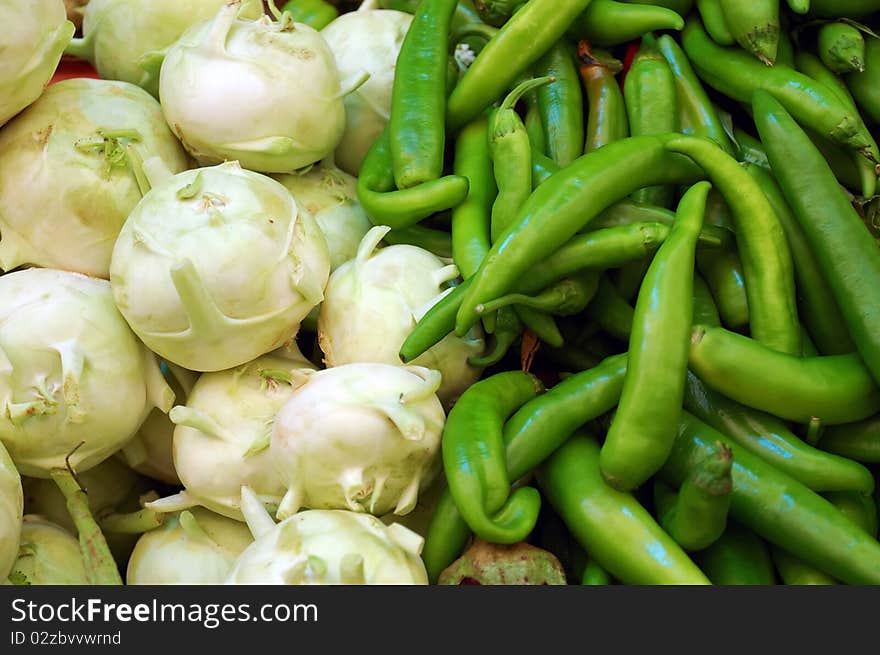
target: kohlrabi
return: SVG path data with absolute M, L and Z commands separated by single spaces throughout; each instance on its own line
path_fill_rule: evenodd
M 0 47 L 0 126 L 5 123 L 39 97 L 55 72 L 64 50 L 74 33 L 75 27 L 68 19 L 63 0 L 0 0 L 0 24 L 3 30 L 3 38 Z
M 303 358 L 286 358 L 273 353 L 234 369 L 203 374 L 193 387 L 185 406 L 174 407 L 169 416 L 177 425 L 174 434 L 174 466 L 186 491 L 150 504 L 152 508 L 162 511 L 199 505 L 241 521 L 241 485 L 250 486 L 268 506 L 277 507 L 284 493 L 282 478 L 276 468 L 275 456 L 268 449 L 272 427 L 277 412 L 291 396 L 304 377 L 303 373 L 293 373 L 303 368 L 314 368 Z
M 392 90 L 396 64 L 402 43 L 413 19 L 412 15 L 401 11 L 373 9 L 366 2 L 359 11 L 342 14 L 320 32 L 333 53 L 341 78 L 350 78 L 365 70 L 371 75 L 363 85 L 345 98 L 345 132 L 336 151 L 336 161 L 342 169 L 354 175 L 358 174 L 365 155 L 390 119 Z
M 0 268 L 7 271 L 24 264 L 73 271 L 107 279 L 113 245 L 124 222 L 145 191 L 140 160 L 158 156 L 173 173 L 187 169 L 187 155 L 165 124 L 158 102 L 143 90 L 127 83 L 80 78 L 67 80 L 50 86 L 40 99 L 0 130 Z
M 352 585 L 428 585 L 426 570 L 420 556 L 424 539 L 401 525 L 387 526 L 374 516 L 343 510 L 309 510 L 297 513 L 276 525 L 253 492 L 244 487 L 242 494 L 248 524 L 256 540 L 242 552 L 226 580 L 226 584 L 317 585 L 347 584 Z
M 9 577 L 11 583 L 17 585 L 91 585 L 78 541 L 75 536 L 63 528 L 38 515 L 29 514 L 24 516 L 18 554 Z
M 162 528 L 141 535 L 127 564 L 126 582 L 130 585 L 191 585 L 222 584 L 242 551 L 253 542 L 253 538 L 245 523 L 221 516 L 202 508 L 194 508 L 169 516 Z
M 326 239 L 330 255 L 331 272 L 355 256 L 359 244 L 372 225 L 357 198 L 357 180 L 337 167 L 329 160 L 295 173 L 275 176 L 292 194 L 298 206 L 309 212 L 316 220 Z
M 435 393 L 440 381 L 439 373 L 421 367 L 360 363 L 340 366 L 311 373 L 304 384 L 282 406 L 275 419 L 270 448 L 270 456 L 280 471 L 285 494 L 277 513 L 278 518 L 286 518 L 304 507 L 314 509 L 346 509 L 380 515 L 393 511 L 401 515 L 410 512 L 416 505 L 419 492 L 430 484 L 438 473 L 440 439 L 445 419 L 444 410 Z
M 241 14 L 254 3 L 232 0 L 211 20 L 193 26 L 169 50 L 161 68 L 160 95 L 166 120 L 191 154 L 203 165 L 238 159 L 244 168 L 263 172 L 286 173 L 319 161 L 332 154 L 341 139 L 345 125 L 344 93 L 333 55 L 319 32 L 306 25 L 293 22 L 289 14 L 281 13 L 276 21 L 265 15 L 254 21 Z
M 52 269 L 26 269 L 0 276 L 0 438 L 22 475 L 48 478 L 54 469 L 72 468 L 83 473 L 120 449 L 134 434 L 153 407 L 169 410 L 174 401 L 173 392 L 165 383 L 154 356 L 136 338 L 114 305 L 110 284 L 104 280 Z
M 187 171 L 157 182 L 141 201 L 130 214 L 113 249 L 110 278 L 116 305 L 143 343 L 167 361 L 193 371 L 217 371 L 242 365 L 276 348 L 294 337 L 301 321 L 322 299 L 330 264 L 326 240 L 314 219 L 299 207 L 285 187 L 269 177 L 242 168 L 237 162 Z
M 390 228 L 378 226 L 371 229 L 360 245 L 356 258 L 338 268 L 331 276 L 325 291 L 318 322 L 319 341 L 327 367 L 356 362 L 371 362 L 402 365 L 398 351 L 417 322 L 447 291 L 447 283 L 458 276 L 458 270 L 424 249 L 408 245 L 395 245 L 376 250 L 377 246 Z M 469 358 L 482 355 L 485 345 L 481 329 L 477 327 L 461 339 L 452 333 L 411 363 L 440 371 L 442 380 L 438 395 L 447 408 L 458 395 L 479 378 L 481 369 L 469 365 Z
M 90 61 L 103 79 L 121 80 L 140 86 L 157 98 L 159 90 L 159 73 L 166 51 L 188 29 L 195 24 L 212 18 L 228 0 L 91 0 L 85 9 L 82 28 L 83 37 L 71 40 L 66 52 Z
M 4 446 L 0 442 L 0 584 L 6 578 L 17 556 L 22 525 L 23 505 L 23 494 L 20 476 Z

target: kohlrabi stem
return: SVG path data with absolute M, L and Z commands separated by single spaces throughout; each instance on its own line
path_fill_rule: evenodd
M 110 551 L 103 533 L 92 515 L 88 502 L 88 498 L 70 470 L 56 469 L 50 472 L 52 478 L 65 498 L 68 511 L 77 530 L 80 547 L 89 581 L 92 585 L 122 585 L 121 577 L 116 563 Z
M 131 534 L 141 534 L 161 527 L 164 523 L 167 515 L 147 508 L 127 514 L 110 514 L 100 519 L 99 524 L 102 531 L 106 533 Z
M 174 265 L 171 269 L 170 273 L 173 284 L 178 293 L 185 311 L 189 319 L 191 331 L 195 336 L 209 339 L 223 330 L 230 321 L 226 315 L 219 309 L 191 260 L 187 258 Z
M 64 53 L 71 56 L 91 62 L 94 55 L 94 37 L 95 31 L 91 31 L 88 35 L 80 38 L 72 38 L 64 49 Z

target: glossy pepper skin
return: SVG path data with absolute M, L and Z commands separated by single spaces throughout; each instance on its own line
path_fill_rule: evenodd
M 687 412 L 683 411 L 675 446 L 660 476 L 670 484 L 680 484 L 695 463 L 712 452 L 717 442 L 721 441 L 731 448 L 734 458 L 730 514 L 737 522 L 750 529 L 767 541 L 787 550 L 795 556 L 849 584 L 880 584 L 880 542 L 848 519 L 832 504 L 805 486 L 756 457 Z
M 610 143 L 629 136 L 629 126 L 623 94 L 616 76 L 622 69 L 622 63 L 612 58 L 608 53 L 594 49 L 585 41 L 580 41 L 578 45 L 579 73 L 586 95 L 588 105 L 586 133 L 584 153 L 592 152 Z
M 776 62 L 780 36 L 780 13 L 779 0 L 719 0 L 726 24 L 736 42 L 767 66 L 771 66 Z
M 734 586 L 764 586 L 776 584 L 776 577 L 770 551 L 766 543 L 753 532 L 732 521 L 725 533 L 705 550 L 697 554 L 696 559 L 701 568 L 715 585 Z
M 536 77 L 552 77 L 554 82 L 537 89 L 537 104 L 546 139 L 546 154 L 561 167 L 566 166 L 583 154 L 584 134 L 584 102 L 580 79 L 575 62 L 575 50 L 565 41 L 559 41 L 543 56 L 535 63 L 534 70 Z
M 538 485 L 578 542 L 610 575 L 625 584 L 644 585 L 662 584 L 693 585 L 709 584 L 707 578 L 674 540 L 659 526 L 651 515 L 631 494 L 613 489 L 605 483 L 599 470 L 599 446 L 595 439 L 583 433 L 572 437 L 549 458 L 537 473 Z

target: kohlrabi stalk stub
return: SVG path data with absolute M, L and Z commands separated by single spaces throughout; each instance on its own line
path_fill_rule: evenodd
M 0 126 L 36 100 L 41 94 L 55 72 L 64 50 L 74 34 L 75 27 L 67 18 L 65 6 L 62 0 L 0 0 L 0 25 L 3 29 L 2 46 L 0 50 Z
M 5 579 L 17 557 L 19 545 L 23 511 L 23 495 L 21 479 L 19 474 L 2 443 L 0 443 L 0 584 Z
M 309 510 L 300 512 L 275 525 L 246 487 L 241 494 L 245 500 L 249 525 L 256 539 L 240 556 L 226 580 L 226 584 L 317 585 L 343 584 L 358 585 L 428 585 L 427 575 L 420 555 L 424 540 L 417 534 L 399 525 L 387 526 L 374 516 L 342 510 Z
M 194 508 L 176 514 L 168 518 L 161 528 L 143 534 L 139 539 L 128 562 L 125 582 L 130 585 L 191 585 L 222 584 L 231 570 L 241 552 L 254 541 L 247 526 L 243 523 L 211 512 L 201 508 Z
M 77 538 L 65 529 L 39 516 L 30 514 L 24 517 L 18 554 L 9 576 L 10 583 L 17 585 L 89 585 L 90 582 Z
M 402 365 L 399 355 L 400 348 L 422 315 L 448 291 L 448 283 L 459 275 L 458 270 L 424 249 L 408 245 L 395 245 L 376 250 L 377 246 L 388 231 L 388 227 L 378 226 L 371 229 L 362 242 L 356 257 L 333 272 L 326 288 L 318 322 L 319 343 L 328 367 L 355 362 L 371 362 Z M 469 358 L 483 354 L 485 343 L 481 329 L 476 327 L 462 339 L 452 333 L 411 363 L 439 371 L 443 379 L 437 395 L 447 405 L 478 379 L 482 370 L 468 364 Z
M 274 455 L 269 450 L 270 436 L 276 413 L 306 378 L 302 369 L 312 369 L 311 365 L 303 359 L 299 361 L 274 355 L 264 356 L 235 369 L 203 374 L 190 392 L 186 405 L 173 408 L 169 417 L 177 424 L 173 440 L 175 468 L 186 491 L 149 505 L 156 509 L 201 505 L 222 514 L 242 521 L 240 487 L 248 484 L 267 505 L 277 507 L 284 493 L 282 478 L 277 469 Z
M 320 31 L 334 55 L 341 79 L 351 79 L 365 70 L 371 77 L 359 88 L 345 97 L 345 130 L 335 154 L 336 161 L 342 169 L 354 175 L 358 174 L 365 154 L 390 120 L 392 91 L 396 64 L 403 41 L 413 19 L 411 14 L 395 10 L 364 9 L 341 15 Z
M 156 156 L 174 173 L 187 169 L 187 155 L 165 124 L 158 102 L 143 90 L 127 83 L 80 78 L 62 81 L 49 87 L 38 101 L 0 130 L 0 269 L 10 270 L 24 264 L 73 271 L 107 279 L 112 250 L 121 227 L 146 190 L 140 162 Z
M 282 519 L 305 507 L 316 509 L 346 509 L 380 515 L 393 511 L 405 515 L 416 506 L 419 492 L 430 484 L 438 473 L 440 439 L 445 419 L 444 411 L 435 393 L 440 381 L 438 372 L 422 368 L 360 363 L 330 368 L 313 373 L 282 407 L 275 418 L 270 449 L 272 458 L 279 468 L 286 492 L 276 515 Z
M 166 51 L 188 29 L 194 24 L 211 19 L 228 0 L 90 0 L 84 12 L 82 38 L 73 39 L 66 52 L 91 61 L 102 78 L 125 81 L 140 86 L 158 99 L 159 87 L 159 73 Z
M 217 371 L 242 365 L 278 347 L 294 337 L 303 318 L 322 300 L 330 264 L 326 241 L 312 216 L 299 209 L 287 189 L 271 178 L 242 168 L 236 161 L 217 166 L 187 171 L 157 183 L 131 213 L 122 230 L 113 251 L 110 277 L 117 306 L 138 336 L 160 357 L 191 371 Z
M 169 50 L 161 67 L 160 95 L 167 122 L 193 156 L 203 165 L 238 159 L 243 167 L 256 171 L 276 173 L 290 172 L 323 159 L 333 153 L 342 136 L 345 125 L 344 91 L 332 54 L 320 33 L 306 25 L 292 22 L 290 14 L 283 13 L 276 22 L 266 15 L 254 21 L 241 15 L 242 3 L 236 0 L 225 6 L 212 20 L 191 27 Z
M 47 269 L 27 269 L 0 276 L 0 437 L 21 474 L 47 478 L 53 469 L 66 468 L 66 459 L 76 471 L 86 471 L 119 450 L 130 439 L 153 407 L 169 410 L 174 400 L 172 391 L 165 383 L 154 357 L 133 334 L 114 304 L 109 282 L 77 274 Z

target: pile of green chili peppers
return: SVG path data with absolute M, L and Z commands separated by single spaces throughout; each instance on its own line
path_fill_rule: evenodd
M 479 322 L 489 335 L 483 378 L 461 394 L 449 412 L 442 437 L 443 491 L 432 510 L 422 556 L 433 583 L 476 539 L 493 544 L 535 544 L 560 556 L 570 585 L 880 584 L 877 478 L 880 465 L 880 249 L 877 239 L 880 102 L 880 0 L 379 0 L 378 6 L 414 14 L 396 65 L 390 122 L 363 162 L 357 198 L 374 224 L 393 227 L 394 242 L 417 244 L 454 261 L 462 277 L 417 323 L 399 353 L 408 363 L 450 334 L 464 335 Z M 292 0 L 286 8 L 319 28 L 338 14 L 337 3 Z M 454 56 L 463 46 L 473 52 L 472 62 Z M 547 521 L 565 527 L 550 540 Z

